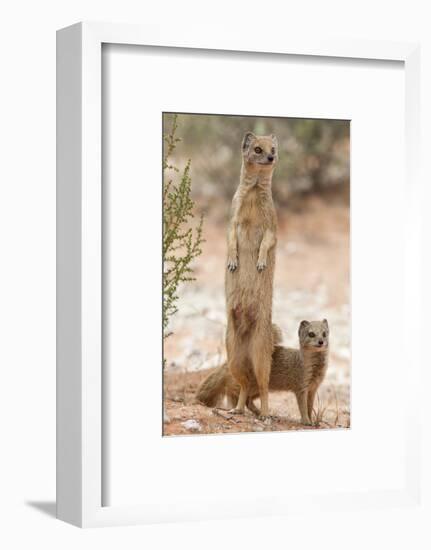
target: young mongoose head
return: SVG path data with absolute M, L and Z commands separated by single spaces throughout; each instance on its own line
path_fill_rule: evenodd
M 244 163 L 246 163 L 249 168 L 255 168 L 263 170 L 272 170 L 278 158 L 278 144 L 276 136 L 272 135 L 266 136 L 256 136 L 251 132 L 247 132 L 244 136 L 242 144 L 242 151 Z
M 326 351 L 328 347 L 329 335 L 329 326 L 328 322 L 325 318 L 323 321 L 309 321 L 305 320 L 301 321 L 298 331 L 301 349 L 304 349 L 314 351 Z

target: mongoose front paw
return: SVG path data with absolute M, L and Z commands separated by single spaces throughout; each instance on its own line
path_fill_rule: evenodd
M 259 420 L 263 422 L 264 424 L 268 426 L 272 424 L 272 417 L 268 415 L 260 415 L 259 418 Z
M 301 422 L 303 425 L 307 426 L 311 426 L 314 424 L 309 420 L 311 419 L 302 419 Z
M 238 266 L 238 262 L 237 259 L 228 259 L 227 267 L 229 271 L 233 272 L 234 271 L 235 271 Z
M 267 266 L 266 260 L 259 260 L 257 263 L 257 270 L 260 272 L 264 270 Z

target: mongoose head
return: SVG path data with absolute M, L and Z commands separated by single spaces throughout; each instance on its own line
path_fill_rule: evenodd
M 328 347 L 329 335 L 329 326 L 328 322 L 325 318 L 323 321 L 310 321 L 304 320 L 300 323 L 298 332 L 301 348 L 316 351 L 326 351 Z
M 244 162 L 251 165 L 264 169 L 272 169 L 278 158 L 278 143 L 275 135 L 261 136 L 256 136 L 251 132 L 247 132 L 244 136 L 242 144 L 242 151 Z

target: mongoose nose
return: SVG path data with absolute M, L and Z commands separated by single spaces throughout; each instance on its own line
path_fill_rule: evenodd
M 272 162 L 274 159 L 275 158 L 271 155 L 267 155 L 269 156 L 267 158 L 269 162 Z
M 322 346 L 324 342 L 322 341 L 324 340 L 319 340 L 318 343 L 321 347 Z

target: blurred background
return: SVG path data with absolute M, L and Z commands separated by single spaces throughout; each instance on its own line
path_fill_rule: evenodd
M 304 200 L 312 194 L 344 200 L 345 204 L 349 204 L 349 174 L 350 170 L 349 157 L 349 122 L 334 120 L 267 118 L 235 116 L 177 114 L 178 136 L 183 140 L 176 150 L 177 160 L 191 159 L 193 180 L 192 191 L 200 209 L 208 213 L 213 220 L 224 221 L 228 218 L 228 210 L 224 206 L 229 203 L 238 184 L 239 170 L 241 163 L 241 146 L 242 138 L 246 131 L 251 131 L 258 135 L 276 134 L 279 144 L 279 159 L 274 178 L 273 194 L 275 202 L 282 208 L 297 209 L 304 206 Z M 172 124 L 173 115 L 164 114 L 164 133 L 168 132 Z M 214 201 L 220 204 L 215 208 Z
M 315 320 L 325 318 L 329 320 L 331 355 L 327 377 L 320 393 L 337 394 L 337 407 L 342 406 L 348 415 L 350 408 L 350 186 L 350 121 L 209 115 L 177 114 L 179 142 L 173 156 L 174 164 L 181 170 L 191 159 L 192 196 L 196 204 L 196 214 L 204 214 L 203 253 L 194 263 L 196 281 L 181 286 L 178 313 L 171 319 L 170 330 L 174 333 L 165 340 L 166 373 L 191 372 L 219 365 L 225 358 L 224 336 L 226 324 L 224 289 L 226 254 L 226 233 L 231 201 L 239 182 L 242 137 L 247 130 L 259 135 L 276 134 L 279 144 L 279 160 L 275 168 L 272 187 L 279 224 L 275 274 L 273 319 L 283 329 L 285 345 L 296 347 L 298 343 L 297 330 L 301 319 Z M 164 134 L 170 131 L 174 114 L 163 114 Z

